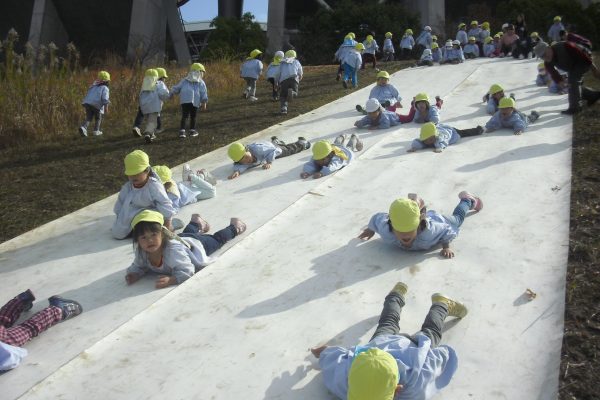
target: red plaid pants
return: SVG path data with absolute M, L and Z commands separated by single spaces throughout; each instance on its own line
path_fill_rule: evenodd
M 25 307 L 26 303 L 15 297 L 0 309 L 0 341 L 13 346 L 21 346 L 43 331 L 62 320 L 62 312 L 60 308 L 52 306 L 43 309 L 32 316 L 32 317 L 18 325 L 12 326 L 17 320 Z

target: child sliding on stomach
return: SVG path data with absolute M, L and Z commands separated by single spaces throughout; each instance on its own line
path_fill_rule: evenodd
M 275 136 L 271 138 L 271 143 L 263 142 L 252 143 L 246 146 L 239 142 L 231 144 L 228 149 L 228 155 L 234 163 L 233 165 L 234 171 L 228 178 L 233 179 L 237 178 L 240 174 L 250 168 L 262 165 L 262 169 L 270 169 L 274 160 L 295 154 L 310 148 L 311 144 L 303 137 L 299 137 L 296 143 L 287 144 Z
M 135 257 L 133 263 L 127 269 L 125 278 L 128 285 L 133 284 L 149 271 L 161 274 L 154 285 L 158 289 L 179 284 L 184 282 L 205 266 L 214 261 L 210 256 L 226 243 L 246 231 L 246 225 L 239 218 L 231 218 L 230 225 L 212 235 L 205 234 L 210 228 L 207 222 L 197 214 L 193 214 L 189 223 L 181 234 L 175 235 L 163 227 L 163 216 L 156 211 L 144 210 L 133 219 L 131 226 L 135 251 Z
M 428 250 L 437 245 L 442 244 L 441 255 L 446 258 L 454 258 L 454 253 L 450 248 L 450 242 L 456 238 L 467 213 L 471 210 L 479 211 L 484 207 L 481 199 L 466 191 L 461 191 L 458 196 L 460 200 L 451 217 L 446 217 L 432 210 L 427 211 L 421 198 L 414 194 L 409 194 L 407 198 L 400 198 L 391 203 L 388 213 L 376 213 L 370 220 L 368 226 L 358 237 L 363 240 L 370 240 L 377 232 L 385 242 L 399 246 L 401 249 L 411 251 Z
M 511 98 L 501 98 L 499 105 L 499 109 L 486 124 L 486 132 L 492 132 L 499 129 L 506 128 L 512 129 L 515 135 L 521 135 L 527 128 L 529 123 L 533 123 L 539 118 L 539 114 L 535 111 L 532 111 L 530 115 L 526 115 L 516 109 L 515 101 Z
M 300 176 L 303 180 L 311 176 L 315 179 L 328 175 L 341 169 L 350 163 L 353 158 L 352 147 L 357 150 L 362 149 L 362 143 L 354 133 L 349 140 L 348 147 L 344 147 L 343 144 L 345 138 L 342 134 L 337 138 L 333 145 L 325 140 L 318 141 L 313 147 L 313 158 L 304 164 L 303 171 Z
M 164 165 L 152 167 L 161 180 L 176 212 L 181 208 L 186 205 L 192 204 L 198 201 L 213 198 L 216 194 L 216 187 L 205 179 L 207 172 L 198 171 L 198 173 L 193 173 L 187 164 L 184 167 L 184 182 L 176 182 L 172 177 L 172 171 L 168 166 Z
M 410 147 L 406 152 L 411 152 L 428 147 L 433 147 L 435 153 L 441 153 L 446 147 L 459 141 L 463 137 L 474 136 L 481 135 L 484 131 L 484 127 L 478 126 L 475 128 L 460 130 L 444 124 L 436 124 L 432 122 L 428 122 L 421 126 L 420 135 L 419 139 L 414 139 Z
M 377 99 L 372 98 L 367 101 L 365 108 L 367 115 L 360 120 L 355 122 L 354 126 L 358 128 L 363 128 L 368 126 L 370 130 L 379 129 L 386 129 L 391 126 L 395 126 L 401 123 L 399 115 L 394 112 L 391 112 L 383 109 L 383 108 Z

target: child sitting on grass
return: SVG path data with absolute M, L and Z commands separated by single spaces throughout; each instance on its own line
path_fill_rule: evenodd
M 312 145 L 303 137 L 299 137 L 296 143 L 287 144 L 274 136 L 271 143 L 265 142 L 260 142 L 252 143 L 246 146 L 239 142 L 231 144 L 228 149 L 228 155 L 233 162 L 234 171 L 228 178 L 233 180 L 248 169 L 261 165 L 263 169 L 270 169 L 274 160 L 295 154 L 307 149 Z
M 128 182 L 123 185 L 119 193 L 117 201 L 114 207 L 114 212 L 116 215 L 116 219 L 112 227 L 112 234 L 117 239 L 125 239 L 131 232 L 131 222 L 135 216 L 145 209 L 158 210 L 163 216 L 165 220 L 165 226 L 172 231 L 171 219 L 175 212 L 175 210 L 160 179 L 150 166 L 148 154 L 140 150 L 135 150 L 127 155 L 124 160 L 125 168 L 125 174 L 128 178 Z
M 250 53 L 246 60 L 241 64 L 240 75 L 245 81 L 245 87 L 243 91 L 242 97 L 252 102 L 257 101 L 257 97 L 255 96 L 256 90 L 256 83 L 262 73 L 263 68 L 262 59 L 262 52 L 257 49 L 253 49 Z
M 378 100 L 374 98 L 370 98 L 367 102 L 365 108 L 367 115 L 354 123 L 354 126 L 358 128 L 363 128 L 368 126 L 370 130 L 379 129 L 386 129 L 392 126 L 395 126 L 401 123 L 399 115 L 394 112 L 384 110 Z
M 91 121 L 95 120 L 93 135 L 98 137 L 104 133 L 100 130 L 103 115 L 108 112 L 109 96 L 110 95 L 109 84 L 111 79 L 110 74 L 106 71 L 99 71 L 97 78 L 89 88 L 87 93 L 82 103 L 84 107 L 86 114 L 85 120 L 79 128 L 79 132 L 82 137 L 87 137 L 88 135 L 87 129 Z
M 373 98 L 378 100 L 382 107 L 389 111 L 395 112 L 397 108 L 402 108 L 401 101 L 402 100 L 397 89 L 394 85 L 389 83 L 390 76 L 387 71 L 379 71 L 377 74 L 376 86 L 371 89 L 369 96 L 369 100 Z M 367 113 L 365 109 L 360 105 L 356 105 L 356 110 L 366 115 Z
M 515 101 L 511 98 L 501 98 L 499 105 L 499 109 L 486 124 L 486 132 L 492 132 L 499 129 L 506 128 L 512 129 L 515 135 L 521 135 L 527 128 L 529 123 L 533 123 L 539 118 L 539 114 L 535 111 L 532 111 L 530 115 L 526 115 L 516 109 Z
M 196 137 L 199 135 L 195 128 L 196 124 L 196 116 L 199 109 L 206 111 L 207 107 L 208 97 L 206 85 L 203 79 L 205 68 L 201 63 L 193 63 L 187 76 L 171 89 L 170 97 L 179 94 L 182 114 L 180 125 L 179 138 L 186 138 L 185 125 L 189 116 L 190 121 L 188 133 L 190 137 Z
M 462 191 L 458 195 L 460 201 L 454 210 L 453 215 L 449 217 L 444 216 L 433 210 L 427 211 L 422 199 L 412 192 L 407 198 L 401 198 L 392 202 L 388 213 L 378 213 L 372 216 L 366 229 L 359 236 L 360 240 L 370 240 L 376 232 L 384 241 L 397 246 L 404 250 L 415 251 L 428 250 L 441 244 L 442 248 L 440 255 L 446 258 L 454 258 L 454 253 L 450 248 L 450 242 L 457 237 L 460 228 L 469 210 L 479 211 L 484 207 L 481 199 L 466 191 Z
M 336 140 L 333 145 L 326 140 L 322 140 L 315 143 L 312 150 L 313 156 L 311 160 L 304 164 L 303 171 L 300 176 L 303 180 L 311 176 L 315 179 L 331 174 L 343 168 L 351 162 L 353 158 L 353 154 L 351 148 L 362 148 L 362 141 L 358 146 L 358 137 L 353 134 L 347 147 L 344 147 L 343 144 L 345 137 L 341 134 Z
M 414 152 L 417 150 L 429 147 L 430 148 L 434 148 L 434 152 L 440 153 L 448 146 L 455 143 L 461 139 L 459 138 L 480 135 L 484 132 L 484 127 L 478 126 L 475 128 L 460 130 L 444 124 L 436 124 L 432 122 L 427 122 L 420 128 L 420 136 L 418 139 L 414 139 L 410 147 L 406 152 Z
M 172 177 L 172 172 L 170 168 L 164 164 L 160 166 L 154 166 L 153 169 L 159 177 L 165 188 L 167 195 L 172 202 L 173 207 L 177 213 L 183 206 L 195 203 L 198 201 L 213 198 L 216 194 L 216 187 L 202 178 L 206 175 L 200 173 L 194 173 L 190 170 L 183 182 L 175 182 Z M 190 166 L 186 164 L 188 170 Z M 184 172 L 186 171 L 184 166 Z
M 156 139 L 155 132 L 157 128 L 157 121 L 163 106 L 163 101 L 169 99 L 169 92 L 164 82 L 159 80 L 159 72 L 155 69 L 146 69 L 145 75 L 139 97 L 139 106 L 141 111 L 147 122 L 144 132 L 144 139 L 147 143 L 151 143 Z
M 230 225 L 211 235 L 206 234 L 210 228 L 207 222 L 201 218 L 199 214 L 193 214 L 189 223 L 181 234 L 175 235 L 163 226 L 163 215 L 155 211 L 143 210 L 132 220 L 131 225 L 135 254 L 134 262 L 127 269 L 125 278 L 128 285 L 133 284 L 148 272 L 154 272 L 160 274 L 154 285 L 158 289 L 174 285 L 181 284 L 214 260 L 209 256 L 218 250 L 226 243 L 246 231 L 246 225 L 239 218 L 231 218 Z

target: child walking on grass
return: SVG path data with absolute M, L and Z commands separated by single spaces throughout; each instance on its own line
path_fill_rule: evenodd
M 294 143 L 287 144 L 273 135 L 270 142 L 260 142 L 252 143 L 246 146 L 239 142 L 231 144 L 228 149 L 228 155 L 233 162 L 233 173 L 227 178 L 235 179 L 248 169 L 261 165 L 263 170 L 270 169 L 274 160 L 292 155 L 298 153 L 311 147 L 311 143 L 303 137 L 298 137 L 298 140 Z
M 442 248 L 440 255 L 446 258 L 454 258 L 454 253 L 450 248 L 450 242 L 456 238 L 460 228 L 469 210 L 479 211 L 484 207 L 481 199 L 466 191 L 462 191 L 458 195 L 460 202 L 455 208 L 452 216 L 444 216 L 433 210 L 427 211 L 423 200 L 414 193 L 409 194 L 407 198 L 401 198 L 392 202 L 388 213 L 376 213 L 370 220 L 368 226 L 358 237 L 363 240 L 370 240 L 377 232 L 385 242 L 396 245 L 404 250 L 415 251 L 428 250 L 441 244 Z
M 134 262 L 127 269 L 125 278 L 128 285 L 133 284 L 149 271 L 159 274 L 154 286 L 158 289 L 181 284 L 214 260 L 210 256 L 218 250 L 226 243 L 246 231 L 246 224 L 237 218 L 232 218 L 229 225 L 211 235 L 206 234 L 210 229 L 209 224 L 197 214 L 193 214 L 189 223 L 181 234 L 175 235 L 163 226 L 164 221 L 163 215 L 155 211 L 143 210 L 132 220 L 131 225 L 135 254 Z
M 342 83 L 344 88 L 347 89 L 350 82 L 351 82 L 353 88 L 358 88 L 358 71 L 361 67 L 362 63 L 362 59 L 361 55 L 365 48 L 362 43 L 357 43 L 354 48 L 347 53 L 342 61 L 342 66 L 344 71 L 344 75 Z
M 142 137 L 141 125 L 144 119 L 144 115 L 142 112 L 141 107 L 138 107 L 138 112 L 135 118 L 132 130 L 133 135 L 136 137 Z M 168 77 L 166 69 L 159 67 L 155 68 L 158 74 L 158 80 L 164 84 L 166 90 L 166 85 L 165 81 Z M 157 117 L 155 133 L 159 133 L 162 132 L 162 123 L 160 113 Z
M 0 309 L 0 371 L 6 371 L 17 367 L 23 358 L 27 356 L 27 350 L 21 347 L 30 340 L 57 323 L 70 319 L 82 313 L 82 307 L 78 302 L 55 295 L 48 298 L 49 306 L 43 309 L 19 324 L 15 325 L 22 313 L 28 311 L 32 308 L 35 297 L 32 291 L 28 289 L 12 299 Z
M 323 345 L 311 349 L 311 353 L 319 360 L 324 382 L 329 391 L 342 400 L 361 400 L 428 399 L 449 384 L 458 367 L 457 355 L 451 347 L 440 344 L 446 317 L 464 318 L 468 313 L 467 308 L 461 303 L 441 293 L 434 293 L 431 297 L 432 304 L 420 330 L 413 335 L 400 333 L 400 316 L 405 303 L 408 286 L 402 282 L 398 282 L 385 298 L 378 325 L 371 339 L 366 345 L 349 348 Z
M 252 102 L 257 101 L 256 92 L 256 83 L 262 73 L 263 68 L 262 57 L 262 52 L 257 49 L 253 49 L 241 66 L 240 75 L 245 81 L 245 87 L 242 94 L 242 97 Z
M 94 127 L 93 136 L 99 136 L 104 133 L 100 130 L 103 115 L 108 112 L 109 99 L 110 95 L 109 84 L 111 79 L 110 74 L 106 71 L 99 71 L 97 78 L 89 88 L 87 93 L 82 103 L 84 107 L 86 115 L 85 120 L 79 128 L 79 132 L 82 137 L 87 137 L 89 124 L 94 120 Z
M 521 135 L 527 128 L 529 123 L 535 122 L 539 117 L 539 113 L 532 111 L 530 115 L 526 115 L 516 109 L 515 100 L 509 97 L 510 98 L 501 98 L 499 105 L 499 109 L 486 124 L 486 132 L 492 132 L 499 129 L 506 128 L 512 129 L 515 135 Z
M 190 137 L 196 137 L 199 135 L 196 129 L 196 116 L 199 109 L 206 112 L 208 99 L 207 88 L 203 78 L 205 72 L 205 67 L 199 63 L 193 63 L 187 76 L 171 89 L 170 98 L 175 95 L 179 95 L 182 114 L 180 125 L 179 138 L 186 138 L 186 132 L 185 128 L 188 117 L 190 120 L 188 133 Z
M 463 137 L 476 136 L 480 135 L 484 132 L 484 128 L 479 125 L 475 128 L 459 130 L 459 129 L 443 124 L 436 124 L 432 122 L 427 122 L 420 128 L 420 135 L 418 139 L 414 139 L 410 147 L 406 152 L 414 152 L 420 149 L 427 148 L 434 148 L 434 152 L 440 153 L 448 146 L 457 142 Z
M 347 147 L 344 147 L 345 136 L 341 135 L 337 138 L 333 145 L 325 140 L 318 141 L 313 147 L 313 158 L 304 164 L 303 171 L 300 176 L 303 180 L 311 176 L 315 179 L 331 174 L 343 168 L 351 162 L 353 158 L 352 148 L 358 151 L 362 150 L 363 146 L 357 135 L 353 134 L 348 143 Z
M 155 69 L 148 69 L 145 73 L 141 91 L 139 97 L 139 108 L 147 122 L 144 132 L 144 140 L 148 143 L 152 143 L 156 138 L 155 134 L 157 127 L 157 121 L 163 106 L 163 101 L 168 100 L 169 98 L 169 92 L 164 82 L 159 80 L 159 72 Z
M 272 97 L 273 101 L 277 101 L 279 98 L 278 90 L 279 92 L 279 84 L 276 78 L 279 74 L 280 67 L 281 61 L 284 57 L 284 53 L 281 51 L 277 51 L 274 55 L 273 61 L 267 68 L 265 73 L 265 77 L 267 81 L 271 83 L 272 87 Z
M 173 207 L 177 213 L 183 206 L 195 203 L 199 201 L 215 197 L 216 193 L 216 186 L 208 181 L 208 172 L 203 169 L 194 174 L 187 163 L 184 167 L 184 178 L 183 182 L 177 182 L 173 179 L 171 169 L 165 165 L 152 167 L 159 177 L 165 188 L 167 195 L 172 202 Z
M 279 89 L 280 109 L 281 114 L 287 114 L 288 110 L 288 103 L 292 101 L 292 99 L 298 95 L 299 89 L 299 84 L 303 77 L 303 70 L 302 66 L 298 60 L 295 50 L 286 51 L 284 59 L 281 60 L 279 71 L 275 74 L 275 79 L 278 84 Z
M 125 239 L 131 232 L 131 222 L 135 216 L 144 210 L 149 209 L 159 211 L 163 215 L 166 227 L 172 230 L 171 219 L 176 212 L 159 177 L 150 166 L 148 154 L 140 150 L 135 150 L 127 155 L 124 160 L 125 168 L 125 174 L 128 178 L 128 182 L 123 185 L 119 193 L 117 201 L 114 207 L 114 211 L 116 218 L 112 228 L 112 234 L 117 239 Z

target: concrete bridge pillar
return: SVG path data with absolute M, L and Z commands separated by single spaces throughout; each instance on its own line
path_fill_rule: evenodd
M 270 54 L 273 54 L 277 51 L 283 48 L 285 37 L 285 22 L 286 0 L 269 0 L 268 7 L 267 37 L 268 41 L 268 45 L 267 49 Z
M 65 47 L 69 38 L 52 0 L 35 0 L 34 3 L 28 41 L 36 48 L 42 44 L 46 45 L 52 41 L 59 47 Z

